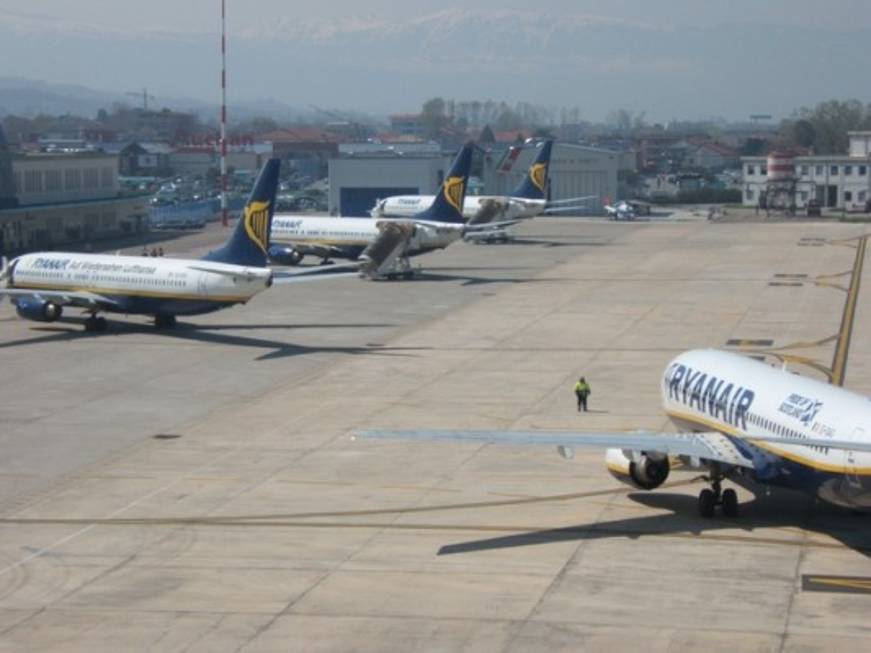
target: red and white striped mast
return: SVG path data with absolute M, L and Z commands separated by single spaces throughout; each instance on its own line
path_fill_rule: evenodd
M 228 214 L 227 191 L 228 186 L 227 165 L 226 159 L 227 155 L 226 124 L 227 113 L 226 108 L 226 0 L 221 0 L 221 63 L 222 67 L 221 74 L 221 105 L 220 128 L 220 163 L 221 185 L 221 221 L 223 226 L 228 226 Z

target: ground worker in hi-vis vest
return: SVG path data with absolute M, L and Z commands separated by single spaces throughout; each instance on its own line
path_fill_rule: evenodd
M 575 385 L 574 390 L 577 400 L 577 409 L 579 413 L 582 410 L 587 413 L 587 404 L 588 398 L 591 393 L 590 384 L 585 379 L 585 377 L 581 376 Z

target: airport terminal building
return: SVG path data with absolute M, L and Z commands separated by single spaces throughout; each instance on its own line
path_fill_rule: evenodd
M 148 225 L 149 195 L 122 196 L 118 178 L 119 156 L 92 152 L 24 155 L 11 155 L 6 151 L 0 153 L 0 252 L 7 256 L 37 249 L 51 249 L 70 244 L 86 245 L 92 240 L 146 230 Z

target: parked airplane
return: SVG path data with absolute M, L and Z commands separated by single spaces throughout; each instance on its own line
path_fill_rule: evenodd
M 508 221 L 531 218 L 544 212 L 546 204 L 546 186 L 553 142 L 548 140 L 542 144 L 534 162 L 521 182 L 508 196 L 491 196 L 487 195 L 475 196 L 467 195 L 463 203 L 462 216 L 471 224 L 482 224 L 498 221 Z M 394 196 L 379 200 L 371 212 L 372 217 L 412 217 L 432 203 L 434 196 L 426 195 Z
M 614 206 L 606 203 L 603 207 L 607 216 L 616 220 L 633 220 L 635 217 L 635 210 L 630 204 L 625 201 L 619 201 Z
M 158 328 L 173 327 L 179 315 L 199 315 L 245 302 L 274 283 L 315 278 L 325 272 L 317 269 L 281 275 L 266 267 L 269 232 L 272 219 L 280 164 L 279 159 L 271 159 L 263 168 L 244 208 L 243 215 L 224 246 L 197 260 L 55 252 L 37 252 L 16 257 L 0 274 L 0 296 L 8 296 L 15 305 L 18 315 L 26 319 L 42 322 L 52 322 L 60 318 L 65 307 L 79 307 L 91 315 L 84 321 L 86 331 L 105 331 L 108 322 L 98 313 L 151 314 Z
M 457 155 L 439 192 L 427 208 L 406 219 L 321 217 L 300 215 L 277 215 L 273 223 L 271 235 L 274 245 L 269 249 L 270 258 L 277 263 L 297 264 L 306 255 L 316 255 L 326 259 L 332 257 L 356 260 L 376 239 L 381 238 L 387 262 L 393 261 L 393 271 L 386 276 L 402 275 L 407 277 L 413 274 L 408 257 L 444 248 L 473 228 L 464 224 L 461 209 L 466 190 L 474 144 L 467 143 Z
M 650 204 L 636 200 L 627 201 L 623 200 L 611 206 L 606 199 L 604 207 L 606 215 L 616 220 L 634 220 L 639 213 L 647 215 L 651 213 L 651 208 Z
M 580 432 L 434 431 L 421 430 L 395 431 L 374 430 L 357 432 L 354 437 L 524 445 L 556 445 L 563 457 L 571 458 L 575 447 L 607 448 L 606 467 L 620 480 L 647 491 L 656 488 L 668 478 L 672 457 L 677 457 L 686 468 L 704 468 L 711 487 L 701 490 L 697 506 L 702 517 L 712 517 L 717 505 L 727 517 L 737 516 L 738 507 L 736 491 L 720 487 L 726 478 L 750 489 L 763 484 L 801 490 L 830 503 L 855 509 L 871 509 L 871 407 L 870 398 L 734 354 L 715 350 L 694 350 L 681 354 L 666 366 L 661 383 L 663 410 L 683 432 L 674 434 L 645 431 L 584 433 Z

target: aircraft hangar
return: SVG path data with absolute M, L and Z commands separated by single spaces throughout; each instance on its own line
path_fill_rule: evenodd
M 553 149 L 549 174 L 548 200 L 553 201 L 590 196 L 594 197 L 587 204 L 590 213 L 601 214 L 605 198 L 615 198 L 617 191 L 617 174 L 620 162 L 620 153 L 609 150 L 560 142 L 556 142 Z M 511 157 L 510 150 L 503 153 L 495 152 L 484 157 L 483 176 L 485 192 L 491 195 L 507 195 L 520 182 L 535 158 L 535 147 L 522 147 L 516 158 Z
M 331 159 L 329 163 L 329 210 L 332 215 L 366 217 L 379 199 L 395 195 L 422 194 L 435 194 L 452 159 L 452 153 L 444 154 L 437 145 L 427 143 L 405 147 L 392 147 L 375 144 L 359 144 L 341 147 L 337 158 Z
M 329 209 L 331 214 L 347 216 L 367 216 L 377 200 L 392 195 L 415 194 L 435 194 L 454 153 L 441 151 L 436 145 L 427 143 L 393 147 L 376 144 L 357 144 L 340 147 L 339 155 L 329 162 Z M 558 200 L 582 197 L 592 197 L 586 205 L 589 213 L 601 214 L 606 198 L 615 198 L 617 191 L 617 174 L 620 164 L 620 154 L 609 150 L 558 142 L 554 146 L 549 175 L 549 200 Z M 484 153 L 482 166 L 483 194 L 507 195 L 521 180 L 535 159 L 536 149 L 532 144 L 522 147 L 517 156 L 512 156 L 511 150 L 503 145 L 498 145 Z

